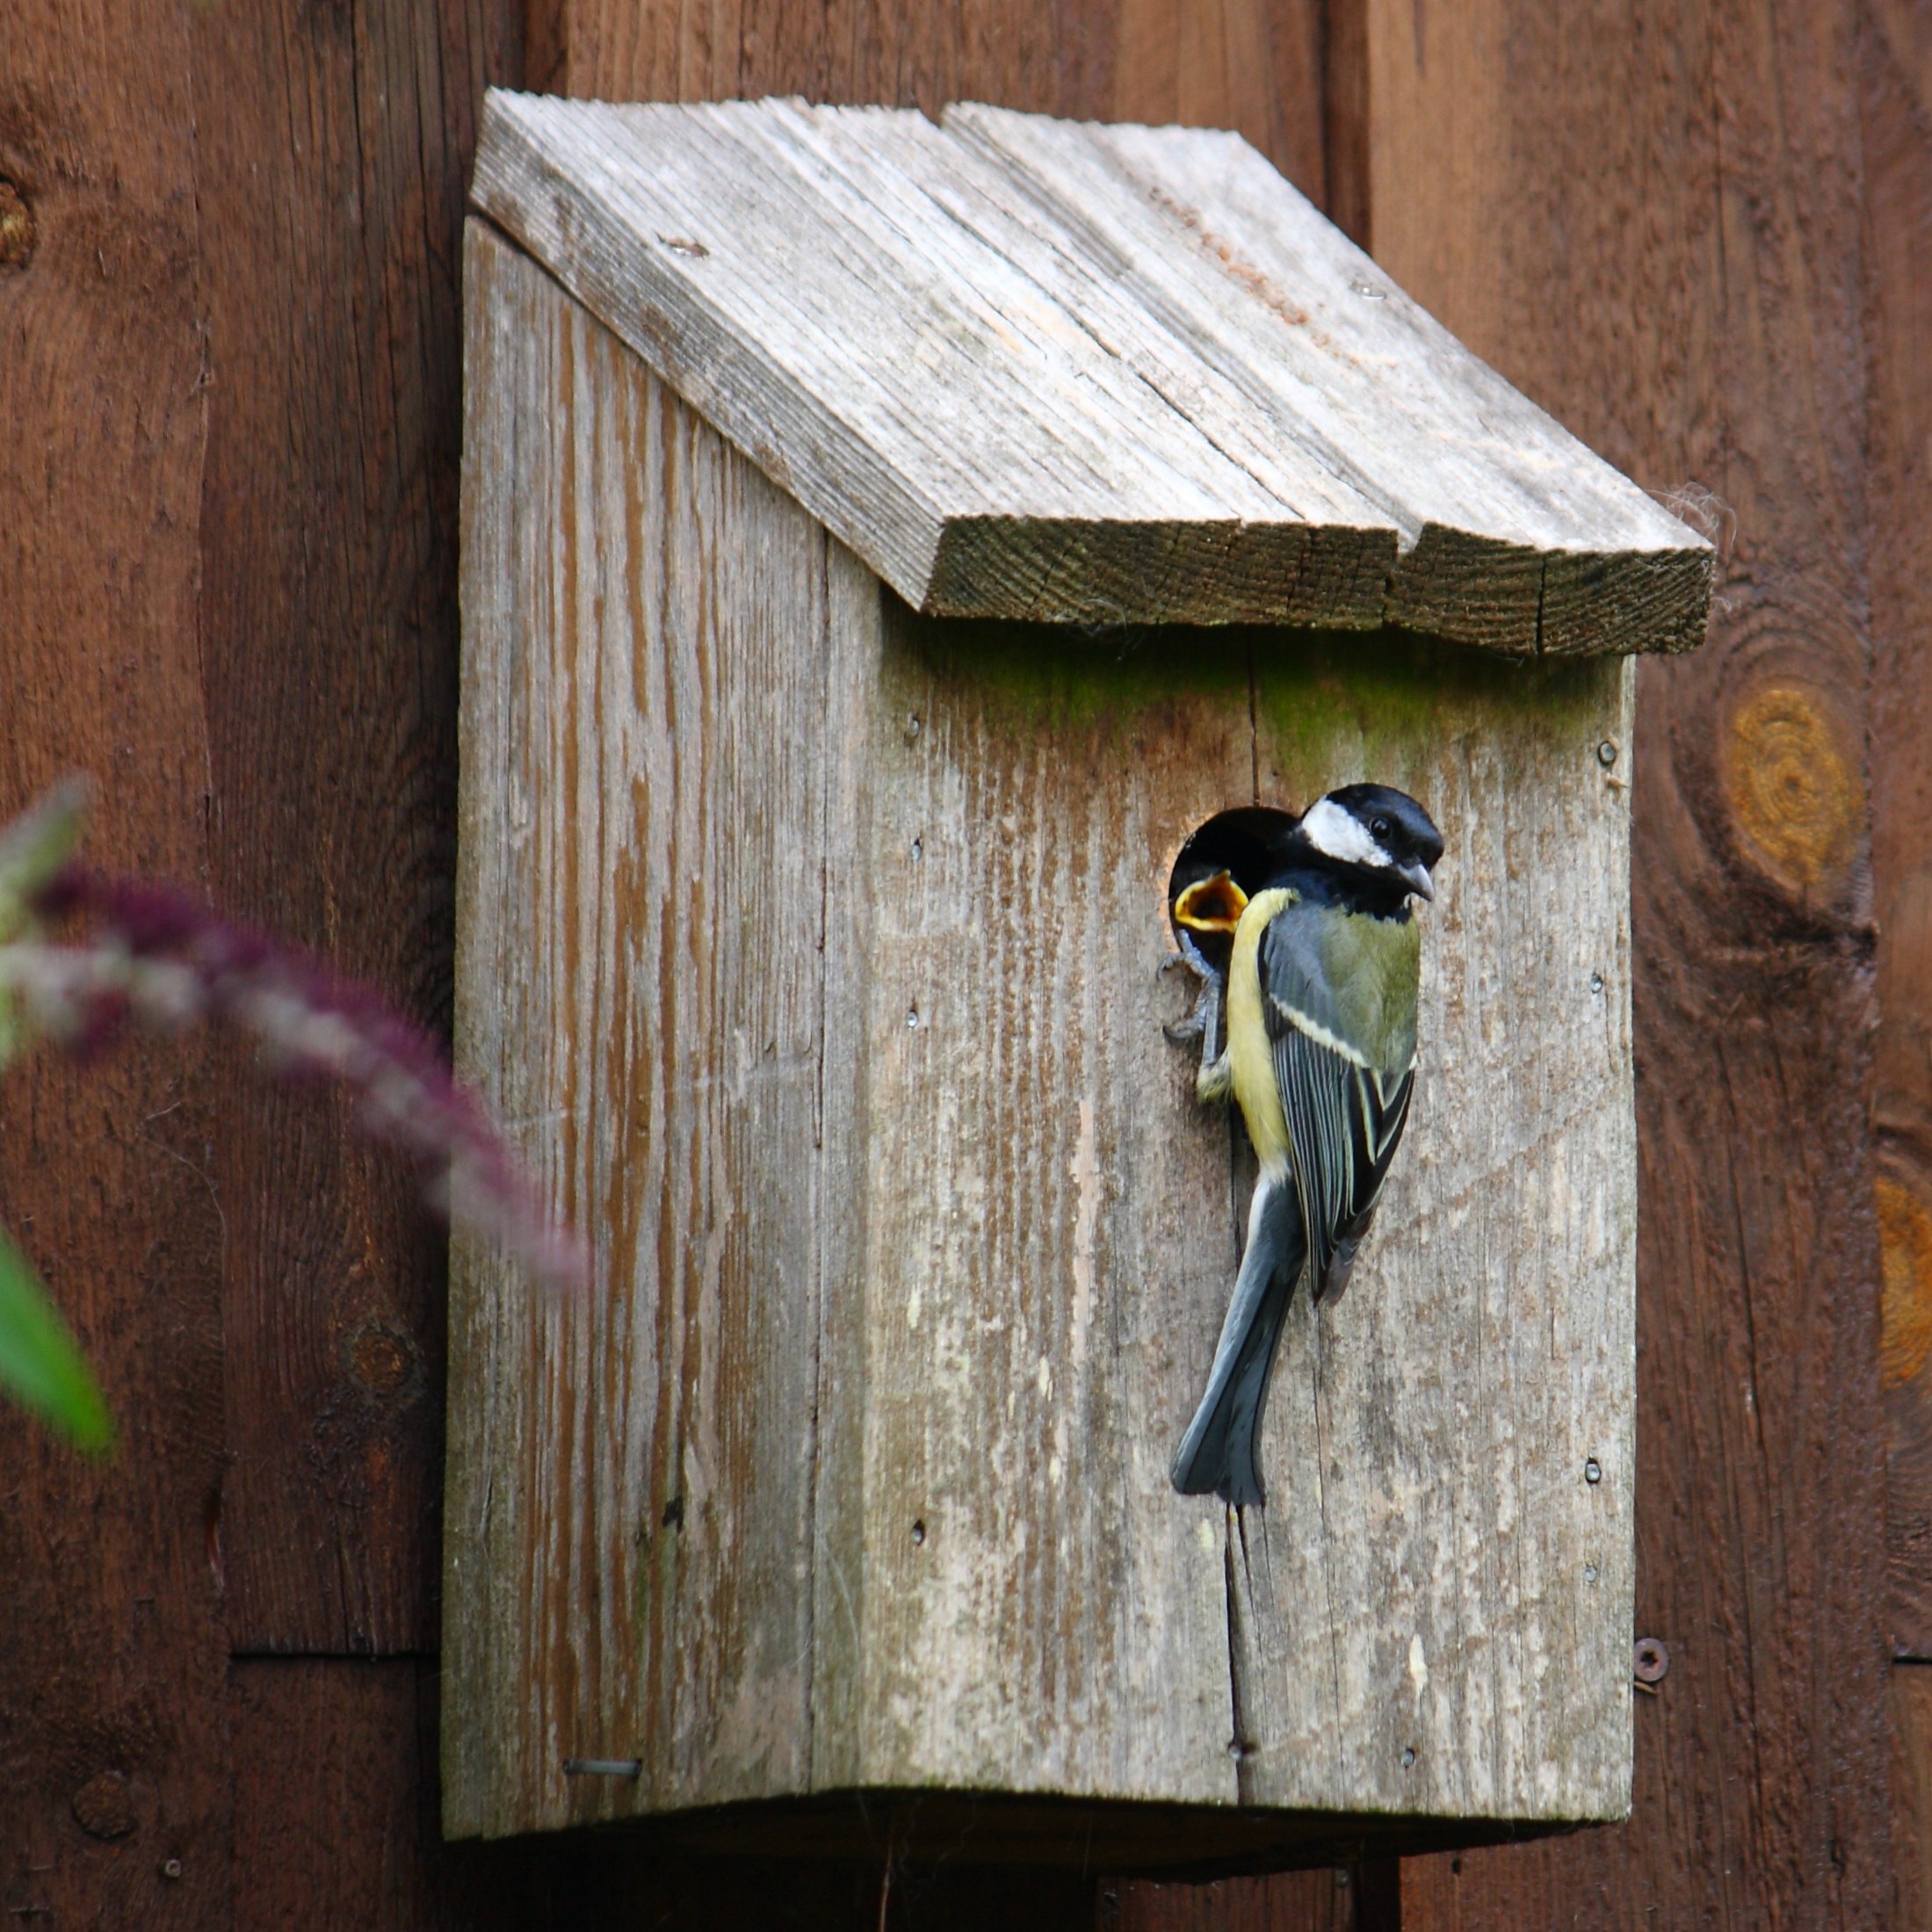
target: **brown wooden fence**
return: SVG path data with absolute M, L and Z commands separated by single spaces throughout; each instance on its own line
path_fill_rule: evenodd
M 227 1051 L 138 1052 L 82 1073 L 44 1064 L 0 1089 L 0 1210 L 29 1245 L 101 1364 L 127 1436 L 120 1458 L 97 1470 L 0 1417 L 0 1909 L 22 1927 L 1113 1926 L 1156 1928 L 1922 1926 L 1931 1922 L 1932 1620 L 1932 7 L 1861 0 L 13 0 L 0 40 L 0 811 L 71 767 L 97 774 L 96 857 L 174 875 L 325 952 L 441 1025 L 450 1005 L 459 224 L 478 96 L 486 80 L 615 98 L 802 94 L 937 106 L 959 97 L 1061 113 L 1239 126 L 1474 349 L 1646 486 L 1705 485 L 1735 511 L 1722 613 L 1704 654 L 1642 668 L 1637 775 L 1636 998 L 1641 1177 L 1639 1624 L 1675 1661 L 1637 1711 L 1637 1805 L 1630 1825 L 1543 1844 L 1201 1888 L 922 1870 L 854 1870 L 650 1860 L 613 1840 L 443 1849 L 435 1824 L 436 1585 L 442 1357 L 441 1250 L 395 1166 L 351 1140 L 329 1102 L 264 1090 Z

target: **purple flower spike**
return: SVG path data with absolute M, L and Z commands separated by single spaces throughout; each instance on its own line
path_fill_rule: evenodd
M 333 977 L 320 962 L 263 934 L 227 923 L 185 894 L 144 881 L 110 879 L 67 864 L 33 890 L 25 907 L 34 920 L 83 919 L 96 929 L 88 943 L 62 948 L 27 939 L 0 946 L 0 998 L 11 994 L 34 1028 L 79 1057 L 105 1050 L 130 1020 L 172 1032 L 205 1021 L 228 1024 L 258 1040 L 282 1077 L 338 1081 L 356 1095 L 358 1122 L 373 1138 L 401 1148 L 422 1167 L 431 1205 L 499 1241 L 540 1278 L 560 1287 L 587 1283 L 590 1257 L 582 1240 L 554 1223 L 481 1100 L 454 1078 L 437 1043 L 363 987 Z

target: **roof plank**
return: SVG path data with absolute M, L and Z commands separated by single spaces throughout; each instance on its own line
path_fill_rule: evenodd
M 936 125 L 912 110 L 814 108 L 794 101 L 616 106 L 492 92 L 472 191 L 476 205 L 915 607 L 929 612 L 1086 623 L 1252 621 L 1367 627 L 1390 621 L 1510 652 L 1679 649 L 1701 640 L 1712 570 L 1710 547 L 1529 402 L 1415 307 L 1237 135 L 1070 123 L 966 105 Z

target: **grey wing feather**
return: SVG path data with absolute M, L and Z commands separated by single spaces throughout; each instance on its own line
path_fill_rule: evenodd
M 1394 1074 L 1361 1064 L 1305 1031 L 1292 1018 L 1293 988 L 1272 986 L 1264 947 L 1263 976 L 1271 995 L 1266 1004 L 1275 1075 L 1287 1125 L 1297 1188 L 1307 1236 L 1312 1292 L 1316 1301 L 1344 1290 L 1358 1245 L 1367 1230 L 1407 1119 L 1413 1087 L 1413 1064 Z

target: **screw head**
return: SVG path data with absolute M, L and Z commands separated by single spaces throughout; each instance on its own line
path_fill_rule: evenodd
M 1653 1685 L 1662 1681 L 1668 1672 L 1671 1660 L 1668 1646 L 1662 1639 L 1653 1637 L 1643 1637 L 1637 1639 L 1633 1646 L 1633 1675 L 1639 1682 Z
M 160 1865 L 160 1875 L 166 1880 L 180 1880 L 184 1875 L 183 1862 L 177 1857 L 169 1857 Z
M 1619 755 L 1619 749 L 1615 740 L 1606 739 L 1600 742 L 1596 749 L 1596 754 L 1600 765 L 1606 769 L 1614 766 Z
M 1603 1473 L 1601 1465 L 1597 1458 L 1592 1457 L 1588 1458 L 1584 1466 L 1584 1475 L 1587 1484 L 1593 1486 L 1599 1484 L 1602 1479 Z
M 1416 1761 L 1417 1754 L 1414 1746 L 1404 1747 L 1401 1755 L 1401 1765 L 1406 1769 L 1413 1767 Z

